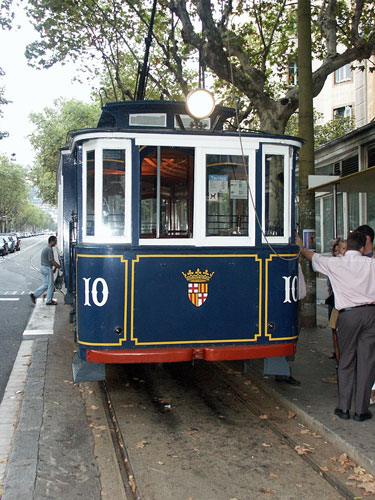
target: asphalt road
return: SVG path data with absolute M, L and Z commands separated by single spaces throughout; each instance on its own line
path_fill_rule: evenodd
M 0 401 L 1 401 L 21 342 L 23 334 L 32 310 L 32 304 L 28 295 L 30 291 L 36 288 L 43 282 L 39 270 L 41 249 L 47 241 L 48 236 L 38 236 L 21 240 L 21 250 L 0 258 Z

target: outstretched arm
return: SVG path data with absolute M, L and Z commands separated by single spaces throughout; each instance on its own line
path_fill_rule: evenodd
M 299 235 L 296 232 L 295 237 L 295 241 L 296 245 L 300 248 L 300 253 L 306 258 L 311 262 L 314 254 L 314 252 L 303 247 L 303 242 Z

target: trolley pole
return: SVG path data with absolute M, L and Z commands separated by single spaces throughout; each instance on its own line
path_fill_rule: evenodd
M 311 48 L 311 5 L 310 0 L 298 0 L 298 74 L 299 96 L 299 135 L 305 142 L 299 153 L 299 227 L 302 229 L 315 229 L 315 193 L 307 191 L 308 187 L 308 176 L 314 174 L 314 137 L 313 106 Z M 315 275 L 309 262 L 305 260 L 302 264 L 307 286 L 307 294 L 301 306 L 302 322 L 305 327 L 316 327 L 316 280 Z

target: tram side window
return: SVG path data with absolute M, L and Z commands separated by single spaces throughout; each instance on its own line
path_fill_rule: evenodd
M 141 238 L 191 238 L 193 233 L 193 203 L 194 161 L 194 150 L 190 148 L 180 148 L 145 146 L 140 148 L 141 178 Z
M 104 231 L 106 235 L 117 236 L 123 236 L 125 231 L 125 151 L 118 149 L 103 149 L 103 187 L 102 210 L 102 216 Z
M 265 232 L 266 236 L 284 236 L 284 155 L 270 154 L 265 155 Z
M 247 179 L 248 163 L 248 157 L 243 157 L 239 155 L 220 155 L 208 154 L 206 157 L 206 236 L 248 236 L 248 183 Z
M 86 163 L 87 167 L 86 172 L 86 234 L 91 236 L 95 234 L 95 213 L 94 215 L 95 207 L 95 151 L 88 151 L 86 154 Z

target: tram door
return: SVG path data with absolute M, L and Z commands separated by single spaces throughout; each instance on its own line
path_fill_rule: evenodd
M 140 160 L 141 168 L 141 238 L 191 238 L 193 233 L 193 201 L 194 179 L 194 148 L 186 148 L 145 146 L 140 149 L 141 156 Z

